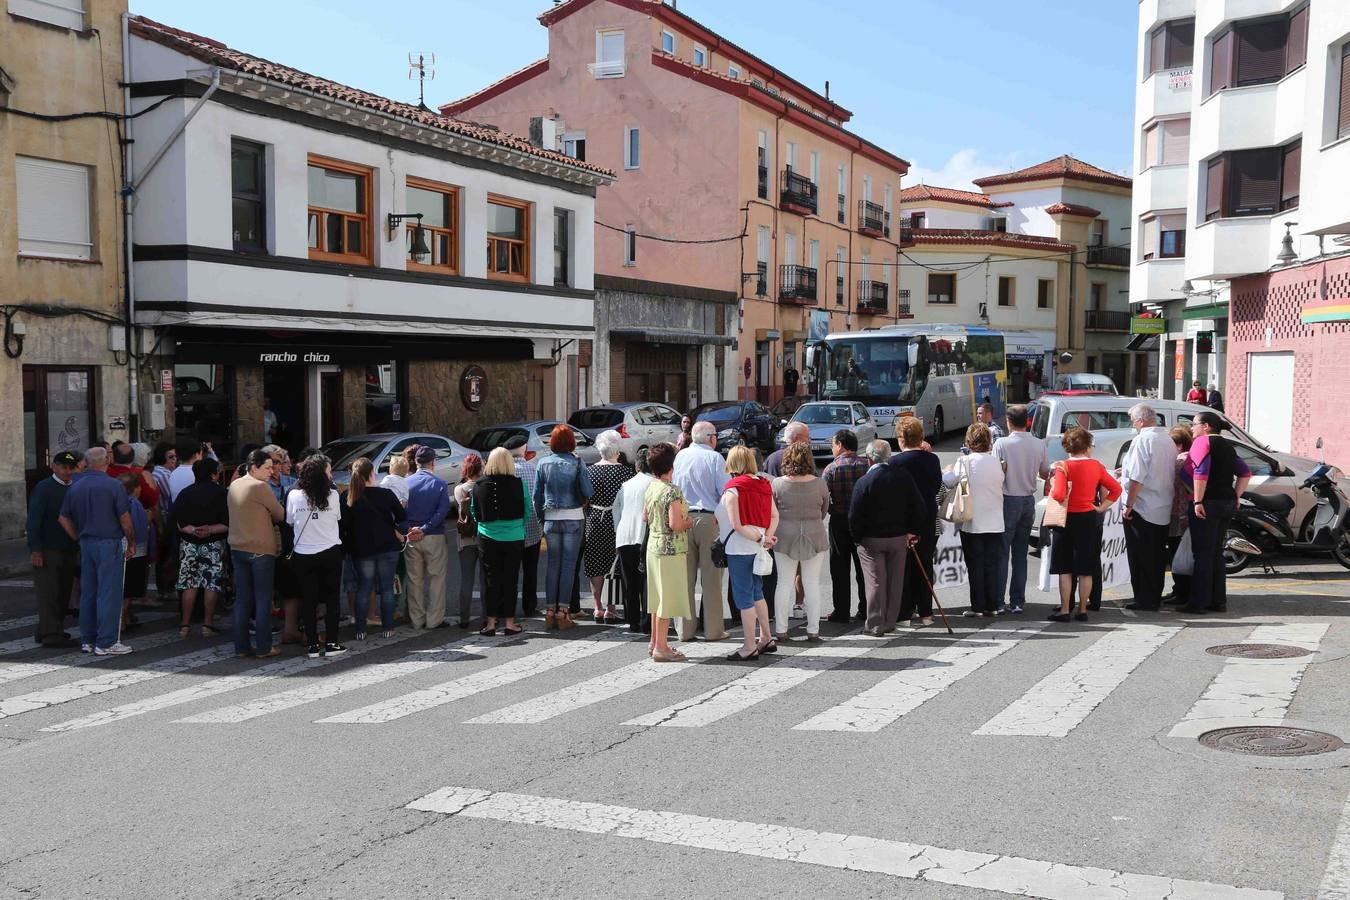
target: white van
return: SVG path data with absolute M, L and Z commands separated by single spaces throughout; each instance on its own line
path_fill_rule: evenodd
M 1053 390 L 1060 391 L 1095 391 L 1115 395 L 1119 394 L 1118 388 L 1109 376 L 1091 373 L 1062 373 L 1055 376 Z

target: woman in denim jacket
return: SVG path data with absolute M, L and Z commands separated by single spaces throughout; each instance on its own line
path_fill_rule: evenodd
M 546 612 L 546 627 L 564 629 L 572 627 L 571 615 L 560 604 L 569 597 L 580 555 L 585 516 L 585 504 L 594 491 L 588 468 L 574 455 L 576 444 L 575 434 L 567 424 L 558 424 L 552 432 L 548 444 L 553 453 L 538 464 L 533 500 L 534 513 L 543 521 L 545 538 L 547 542 L 546 597 L 550 610 Z

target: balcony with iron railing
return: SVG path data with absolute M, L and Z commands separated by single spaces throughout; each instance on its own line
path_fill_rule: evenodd
M 889 215 L 881 205 L 865 200 L 860 200 L 858 210 L 858 221 L 857 230 L 861 233 L 876 236 L 884 236 L 889 237 L 890 228 Z
M 798 212 L 816 214 L 818 210 L 818 187 L 806 176 L 798 174 L 789 167 L 783 170 L 780 200 L 780 206 Z
M 872 280 L 860 280 L 857 285 L 858 295 L 858 312 L 864 314 L 883 315 L 887 313 L 889 308 L 889 284 L 885 282 Z
M 1125 333 L 1129 332 L 1131 315 L 1128 311 L 1104 310 L 1090 310 L 1085 311 L 1085 329 L 1091 331 L 1104 331 Z
M 1088 247 L 1086 253 L 1086 265 L 1094 267 L 1129 268 L 1131 264 L 1130 247 L 1097 245 Z
M 809 267 L 796 265 L 779 265 L 779 285 L 778 296 L 780 301 L 804 305 L 815 305 L 818 297 L 817 282 L 817 269 Z

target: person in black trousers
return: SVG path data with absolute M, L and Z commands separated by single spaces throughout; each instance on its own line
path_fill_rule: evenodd
M 311 658 L 339 655 L 347 651 L 338 641 L 340 610 L 340 590 L 343 562 L 341 521 L 344 507 L 332 482 L 332 465 L 326 456 L 316 453 L 305 460 L 299 467 L 297 486 L 288 493 L 285 505 L 286 519 L 293 533 L 293 564 L 296 578 L 302 589 L 303 619 L 308 645 L 307 655 Z M 325 641 L 320 644 L 316 608 L 321 602 L 325 607 Z
M 1226 423 L 1216 413 L 1207 411 L 1197 414 L 1192 426 L 1194 439 L 1182 477 L 1189 475 L 1193 486 L 1193 501 L 1189 516 L 1194 562 L 1194 571 L 1190 601 L 1183 611 L 1189 614 L 1226 611 L 1226 573 L 1222 551 L 1228 525 L 1236 511 L 1238 499 L 1246 489 L 1251 477 L 1250 469 L 1227 440 L 1220 435 Z
M 655 480 L 650 474 L 645 453 L 638 455 L 636 475 L 624 482 L 615 498 L 611 512 L 615 527 L 615 539 L 626 624 L 631 633 L 649 635 L 651 628 L 650 616 L 646 610 L 646 575 L 641 569 L 646 552 L 646 529 L 643 498 L 647 487 Z
M 914 551 L 920 563 L 906 567 L 903 598 L 898 618 L 901 622 L 918 619 L 917 626 L 932 625 L 933 597 L 929 585 L 933 583 L 937 536 L 937 496 L 942 484 L 942 467 L 936 454 L 924 448 L 923 424 L 917 417 L 905 417 L 895 426 L 901 451 L 890 459 L 887 464 L 910 475 L 923 501 L 924 519 Z
M 848 522 L 848 513 L 857 481 L 865 475 L 870 467 L 867 460 L 857 455 L 857 436 L 852 430 L 842 429 L 833 436 L 832 449 L 834 460 L 824 468 L 821 476 L 826 483 L 829 499 L 828 535 L 830 547 L 829 564 L 832 586 L 833 610 L 827 618 L 831 622 L 845 624 L 850 621 L 851 592 L 850 587 L 850 566 L 857 583 L 860 609 L 866 611 L 865 586 L 861 564 Z

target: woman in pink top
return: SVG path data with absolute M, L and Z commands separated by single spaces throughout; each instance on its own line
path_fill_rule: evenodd
M 1087 621 L 1087 603 L 1092 590 L 1093 573 L 1101 550 L 1096 516 L 1106 511 L 1122 494 L 1121 486 L 1097 459 L 1091 458 L 1092 436 L 1086 429 L 1075 426 L 1064 433 L 1061 443 L 1070 458 L 1054 465 L 1050 496 L 1057 502 L 1067 502 L 1068 510 L 1064 529 L 1054 529 L 1049 572 L 1060 575 L 1061 608 L 1049 616 L 1051 621 L 1068 622 L 1075 577 L 1078 581 L 1079 610 L 1074 617 L 1079 621 Z M 1103 488 L 1107 498 L 1098 501 Z

